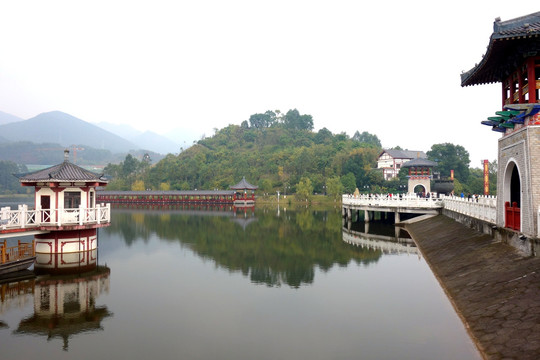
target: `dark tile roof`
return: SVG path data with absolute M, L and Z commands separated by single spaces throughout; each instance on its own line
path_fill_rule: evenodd
M 386 152 L 388 154 L 393 158 L 396 159 L 408 159 L 423 158 L 427 158 L 427 156 L 423 151 L 419 151 L 401 150 L 390 149 L 388 150 L 383 150 L 383 151 L 379 156 Z
M 437 163 L 429 160 L 420 158 L 416 158 L 407 162 L 402 165 L 403 168 L 416 167 L 422 166 L 425 167 L 433 167 L 437 166 Z
M 48 168 L 29 173 L 18 175 L 19 181 L 22 182 L 36 182 L 45 181 L 52 182 L 50 181 L 61 182 L 99 182 L 103 183 L 107 181 L 100 175 L 84 169 L 66 160 L 62 163 Z
M 461 85 L 466 86 L 490 83 L 503 82 L 523 61 L 526 56 L 540 56 L 540 12 L 527 15 L 506 21 L 502 21 L 498 18 L 495 20 L 493 33 L 490 38 L 486 53 L 480 62 L 473 68 L 467 72 L 461 74 Z
M 249 190 L 254 190 L 258 188 L 257 186 L 251 184 L 246 181 L 245 177 L 243 177 L 241 181 L 237 184 L 235 185 L 230 187 L 231 189 L 240 190 L 248 189 Z

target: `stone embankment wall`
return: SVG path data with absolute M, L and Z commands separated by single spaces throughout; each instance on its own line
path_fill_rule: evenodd
M 489 235 L 495 240 L 510 245 L 518 250 L 522 255 L 529 256 L 536 256 L 540 255 L 540 243 L 538 239 L 528 238 L 515 231 L 498 227 L 494 224 L 443 208 L 442 214 L 462 224 L 467 227 L 475 230 L 483 234 Z

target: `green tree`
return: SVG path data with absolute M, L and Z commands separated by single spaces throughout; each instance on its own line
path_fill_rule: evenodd
M 469 174 L 469 165 L 470 163 L 469 154 L 463 146 L 451 144 L 452 143 L 445 143 L 441 144 L 436 144 L 432 145 L 431 150 L 427 152 L 428 159 L 437 162 L 437 169 L 443 177 L 450 177 L 450 170 L 454 170 L 454 176 L 462 181 L 467 181 Z
M 326 181 L 326 187 L 328 195 L 335 199 L 336 200 L 340 198 L 343 193 L 344 186 L 343 185 L 339 177 L 335 176 L 330 178 Z
M 131 189 L 133 191 L 144 191 L 145 189 L 145 185 L 143 181 L 141 180 L 137 180 L 132 184 Z
M 313 120 L 311 115 L 301 115 L 297 109 L 293 109 L 288 111 L 285 115 L 283 119 L 283 123 L 284 127 L 288 129 L 303 130 L 307 130 L 311 131 L 313 128 Z
M 343 190 L 347 193 L 351 194 L 355 192 L 356 186 L 356 179 L 353 173 L 351 172 L 350 172 L 340 178 L 343 186 Z
M 313 192 L 313 187 L 312 183 L 310 179 L 306 177 L 303 177 L 298 184 L 297 183 L 295 197 L 299 200 L 311 201 Z
M 135 174 L 136 171 L 138 167 L 138 160 L 135 158 L 130 154 L 128 154 L 122 164 L 122 174 L 126 177 Z
M 250 126 L 256 128 L 260 129 L 269 127 L 273 126 L 276 122 L 277 121 L 275 112 L 269 110 L 262 114 L 259 113 L 251 115 L 249 119 Z
M 0 161 L 0 194 L 26 193 L 29 188 L 22 187 L 17 178 L 13 175 L 20 173 L 24 173 L 28 171 L 26 166 L 17 164 L 11 161 Z
M 356 131 L 352 138 L 352 140 L 367 144 L 377 148 L 381 148 L 381 143 L 377 136 L 369 133 L 365 131 L 360 134 L 359 131 Z

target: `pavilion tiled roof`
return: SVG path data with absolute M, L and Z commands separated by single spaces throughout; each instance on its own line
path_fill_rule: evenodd
M 245 190 L 243 189 L 252 190 L 256 190 L 258 187 L 247 182 L 244 176 L 241 181 L 237 184 L 235 185 L 230 187 L 231 189 L 238 190 Z
M 515 67 L 523 62 L 524 56 L 533 56 L 540 55 L 540 12 L 536 12 L 528 15 L 502 22 L 498 17 L 494 23 L 494 30 L 489 42 L 486 53 L 480 62 L 473 68 L 467 72 L 461 74 L 461 85 L 466 86 L 501 82 L 508 77 Z
M 63 163 L 44 169 L 29 173 L 17 175 L 20 182 L 40 182 L 44 181 L 51 182 L 99 182 L 103 183 L 108 182 L 99 174 L 97 174 L 82 168 L 66 160 Z
M 379 155 L 381 155 L 386 152 L 388 154 L 393 158 L 396 159 L 408 159 L 421 158 L 425 158 L 428 156 L 422 151 L 398 150 L 394 149 L 393 149 L 389 149 L 387 150 L 383 150 L 383 152 Z
M 422 167 L 432 167 L 437 166 L 437 163 L 427 159 L 421 158 L 417 158 L 407 162 L 402 165 L 403 168 L 417 167 L 421 166 Z

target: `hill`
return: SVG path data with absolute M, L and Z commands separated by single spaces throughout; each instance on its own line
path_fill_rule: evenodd
M 16 142 L 25 141 L 35 143 L 56 143 L 61 145 L 67 147 L 73 144 L 84 145 L 100 149 L 106 149 L 112 152 L 128 152 L 140 147 L 118 136 L 73 116 L 59 111 L 54 111 L 40 114 L 30 119 L 0 125 L 0 133 L 2 137 L 12 142 Z
M 195 189 L 227 189 L 245 176 L 247 181 L 259 187 L 261 191 L 274 194 L 278 191 L 289 195 L 303 179 L 309 178 L 315 192 L 324 193 L 329 180 L 338 177 L 345 177 L 350 184 L 346 191 L 354 191 L 356 183 L 375 182 L 382 182 L 382 172 L 373 170 L 380 150 L 380 144 L 376 136 L 372 136 L 372 142 L 350 138 L 345 134 L 333 134 L 325 128 L 315 132 L 305 129 L 288 128 L 281 124 L 270 127 L 259 128 L 231 125 L 216 132 L 214 136 L 204 139 L 177 155 L 169 155 L 137 177 L 148 188 L 158 189 L 163 186 L 178 190 Z M 118 169 L 109 172 L 125 180 L 128 174 L 124 174 Z M 117 185 L 129 188 L 130 184 L 124 182 Z M 114 188 L 116 184 L 111 183 L 109 187 Z
M 135 144 L 138 144 L 141 148 L 150 150 L 161 154 L 174 153 L 178 153 L 180 150 L 180 144 L 166 137 L 151 131 L 142 132 L 129 125 L 122 124 L 122 125 L 108 123 L 106 122 L 95 124 L 103 129 L 120 136 Z
M 20 121 L 24 120 L 23 119 L 13 115 L 0 111 L 0 125 Z

